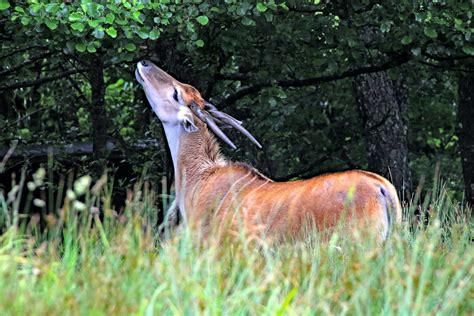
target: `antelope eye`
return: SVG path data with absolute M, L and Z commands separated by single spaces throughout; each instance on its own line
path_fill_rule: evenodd
M 179 102 L 178 99 L 178 93 L 175 87 L 173 95 L 173 99 L 177 102 Z

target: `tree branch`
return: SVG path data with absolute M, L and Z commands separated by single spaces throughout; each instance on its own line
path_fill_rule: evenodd
M 82 73 L 88 70 L 87 68 L 82 68 L 78 69 L 72 69 L 51 77 L 44 77 L 37 80 L 31 80 L 19 82 L 13 84 L 0 87 L 0 91 L 10 90 L 28 87 L 39 85 L 49 82 L 64 78 L 68 76 L 80 73 Z
M 270 87 L 274 85 L 287 88 L 294 87 L 296 88 L 321 84 L 322 83 L 334 81 L 346 78 L 354 77 L 362 74 L 373 73 L 394 68 L 408 62 L 411 58 L 411 55 L 404 53 L 380 65 L 360 67 L 360 68 L 348 70 L 339 74 L 330 75 L 311 78 L 290 80 L 286 79 L 280 80 L 271 80 L 255 84 L 251 86 L 245 87 L 235 93 L 228 96 L 221 102 L 224 106 L 228 106 L 249 95 L 257 93 L 262 90 Z
M 424 56 L 434 60 L 443 62 L 444 61 L 451 61 L 456 60 L 469 59 L 474 58 L 474 56 L 468 55 L 460 55 L 444 56 L 434 55 L 429 53 L 423 50 L 422 55 L 424 55 Z
M 232 73 L 224 74 L 218 73 L 217 75 L 216 73 L 215 79 L 220 80 L 229 80 L 238 81 L 249 80 L 251 77 L 243 73 Z
M 22 68 L 34 63 L 39 60 L 46 58 L 54 54 L 54 52 L 47 52 L 33 57 L 24 61 L 24 62 L 18 64 L 8 69 L 6 69 L 0 72 L 0 77 L 2 77 L 10 74 Z
M 320 7 L 308 5 L 303 5 L 297 6 L 291 5 L 287 5 L 289 11 L 299 13 L 314 14 L 317 12 L 321 12 L 322 10 L 322 8 Z
M 444 70 L 449 71 L 457 71 L 467 73 L 474 73 L 474 70 L 470 69 L 453 67 L 448 66 L 444 66 L 440 64 L 435 64 L 431 63 L 421 60 L 417 61 L 422 64 L 427 66 Z
M 31 46 L 19 48 L 11 52 L 7 53 L 4 55 L 0 56 L 0 59 L 4 59 L 14 55 L 20 53 L 33 49 L 38 48 L 42 49 L 46 49 L 46 47 L 38 45 L 33 45 Z

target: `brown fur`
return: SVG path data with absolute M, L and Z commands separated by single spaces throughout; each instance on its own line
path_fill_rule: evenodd
M 198 104 L 201 109 L 204 109 L 204 100 L 201 96 L 197 89 L 189 85 L 185 84 L 181 84 L 181 88 L 182 87 L 184 92 L 183 95 L 183 99 L 186 104 L 191 104 L 192 100 L 193 101 L 197 104 Z
M 251 234 L 264 234 L 272 239 L 302 236 L 305 228 L 314 227 L 321 232 L 335 226 L 342 221 L 354 223 L 349 229 L 368 227 L 378 234 L 378 230 L 386 230 L 386 207 L 390 207 L 391 216 L 400 222 L 401 210 L 394 187 L 385 178 L 369 172 L 357 170 L 324 175 L 307 180 L 287 182 L 274 182 L 261 174 L 252 167 L 242 163 L 228 163 L 219 153 L 219 147 L 213 136 L 204 124 L 199 121 L 199 131 L 185 135 L 181 141 L 179 153 L 179 169 L 183 171 L 180 176 L 183 181 L 181 188 L 189 221 L 202 226 L 217 222 L 229 224 L 229 229 L 235 231 L 244 228 Z M 395 204 L 385 200 L 380 188 L 389 192 Z

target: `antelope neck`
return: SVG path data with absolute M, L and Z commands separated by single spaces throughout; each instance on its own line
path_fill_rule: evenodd
M 219 148 L 213 137 L 204 125 L 200 125 L 198 131 L 190 133 L 186 132 L 180 124 L 163 123 L 164 128 L 173 163 L 175 178 L 175 192 L 179 207 L 184 210 L 184 206 L 182 202 L 184 201 L 184 190 L 189 190 L 192 185 L 201 178 L 201 175 L 210 167 L 224 161 L 219 154 Z
M 174 170 L 175 177 L 176 177 L 178 170 L 178 160 L 179 140 L 182 127 L 179 124 L 163 123 L 163 125 L 168 145 L 172 158 Z

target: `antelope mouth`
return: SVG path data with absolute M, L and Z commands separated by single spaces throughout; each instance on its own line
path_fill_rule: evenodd
M 135 75 L 136 79 L 140 85 L 141 83 L 142 87 L 144 84 L 144 80 L 140 73 L 138 65 L 137 68 L 135 70 Z

